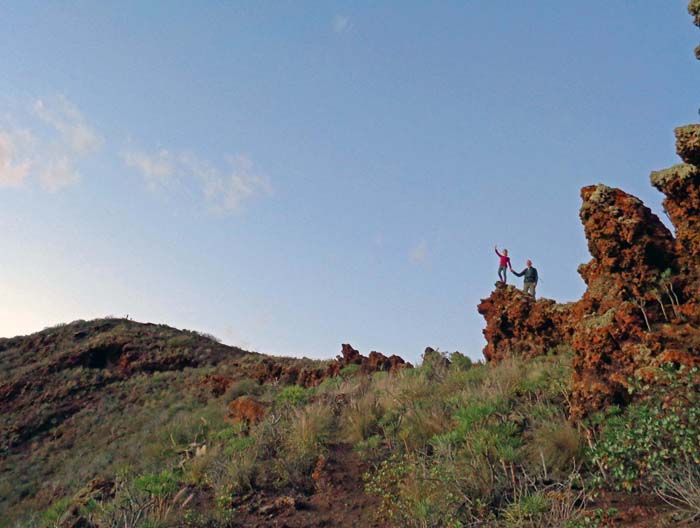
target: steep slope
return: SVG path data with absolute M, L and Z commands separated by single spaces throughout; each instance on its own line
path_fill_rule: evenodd
M 162 325 L 142 324 L 120 319 L 106 319 L 92 322 L 79 322 L 46 330 L 30 336 L 0 340 L 0 366 L 2 370 L 0 393 L 0 509 L 8 515 L 43 508 L 57 496 L 75 489 L 97 475 L 106 474 L 118 467 L 143 464 L 143 454 L 167 428 L 189 409 L 203 407 L 216 398 L 207 385 L 207 375 L 215 371 L 240 379 L 257 364 L 260 356 L 227 346 L 194 332 L 180 331 Z

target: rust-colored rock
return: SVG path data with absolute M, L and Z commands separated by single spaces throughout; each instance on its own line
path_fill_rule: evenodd
M 601 185 L 584 187 L 581 192 L 583 203 L 580 212 L 580 217 L 584 227 L 589 249 L 593 259 L 588 265 L 581 267 L 580 271 L 593 296 L 601 298 L 610 296 L 608 278 L 614 278 L 618 284 L 612 286 L 615 291 L 625 287 L 634 288 L 651 283 L 667 268 L 672 265 L 674 258 L 674 240 L 672 235 L 659 219 L 639 199 L 620 190 Z
M 363 359 L 362 355 L 349 344 L 343 344 L 341 347 L 341 355 L 337 356 L 337 360 L 340 365 L 347 366 L 353 364 L 361 365 Z
M 654 186 L 666 196 L 663 202 L 664 208 L 675 228 L 677 243 L 676 249 L 678 260 L 679 270 L 683 276 L 698 277 L 698 260 L 700 256 L 700 169 L 694 165 L 682 164 L 662 171 L 652 172 L 651 181 Z
M 390 372 L 394 372 L 399 369 L 412 366 L 400 357 L 396 355 L 388 357 L 381 353 L 374 351 L 370 352 L 369 357 L 363 356 L 349 344 L 343 344 L 341 350 L 341 355 L 337 357 L 337 363 L 342 367 L 353 365 L 360 365 L 362 373 L 369 373 L 383 371 Z
M 676 151 L 680 158 L 686 163 L 696 166 L 700 166 L 700 124 L 693 124 L 675 128 L 676 142 Z
M 578 269 L 588 287 L 579 302 L 563 306 L 547 300 L 534 301 L 514 288 L 499 285 L 489 298 L 482 301 L 478 308 L 486 320 L 484 356 L 490 361 L 499 361 L 511 355 L 536 356 L 558 346 L 570 346 L 574 353 L 572 416 L 581 417 L 612 403 L 625 404 L 629 399 L 628 384 L 631 377 L 646 375 L 648 368 L 668 361 L 689 365 L 700 365 L 700 168 L 689 163 L 651 174 L 652 184 L 665 194 L 664 207 L 676 230 L 675 237 L 651 210 L 638 199 L 621 190 L 599 185 L 582 188 L 580 214 L 592 259 Z M 700 125 L 677 129 L 677 150 L 686 162 L 698 163 Z
M 531 296 L 512 286 L 507 286 L 499 282 L 489 298 L 482 300 L 477 309 L 487 321 L 487 325 L 483 332 L 487 342 L 483 352 L 487 361 L 500 361 L 513 355 L 532 357 L 544 354 L 570 342 L 572 330 L 570 323 L 570 305 L 559 305 L 554 301 L 547 299 L 534 300 Z
M 278 382 L 284 384 L 298 384 L 307 387 L 311 387 L 319 385 L 325 378 L 329 377 L 328 373 L 328 369 L 320 368 L 307 368 L 296 365 L 284 365 L 272 359 L 265 358 L 260 363 L 252 377 L 261 383 L 273 383 Z
M 228 413 L 227 418 L 234 423 L 249 425 L 257 424 L 265 417 L 267 410 L 265 406 L 248 396 L 241 396 L 230 402 L 228 409 Z
M 388 357 L 381 353 L 374 351 L 370 352 L 369 357 L 363 356 L 349 344 L 343 344 L 341 348 L 341 354 L 324 368 L 306 368 L 295 365 L 283 365 L 271 359 L 263 359 L 253 377 L 261 383 L 278 382 L 285 384 L 296 384 L 306 387 L 316 387 L 326 379 L 339 375 L 343 368 L 352 365 L 358 365 L 362 373 L 368 374 L 374 372 L 384 371 L 392 373 L 402 368 L 412 368 L 411 364 L 404 361 L 401 357 L 394 355 Z
M 700 28 L 700 0 L 689 0 L 688 10 L 689 14 L 694 17 L 694 24 Z
M 572 344 L 574 351 L 573 414 L 579 416 L 600 408 L 611 402 L 623 404 L 628 400 L 628 380 L 650 365 L 653 354 L 652 325 L 665 323 L 662 306 L 667 300 L 658 301 L 665 271 L 676 267 L 675 242 L 672 235 L 659 219 L 638 199 L 620 190 L 600 185 L 583 188 L 581 194 L 583 202 L 580 215 L 593 259 L 578 269 L 588 287 L 582 298 L 575 306 L 572 313 L 574 332 Z
M 211 374 L 207 374 L 202 382 L 202 386 L 209 390 L 213 396 L 217 397 L 223 395 L 226 391 L 235 381 L 233 378 L 226 376 Z

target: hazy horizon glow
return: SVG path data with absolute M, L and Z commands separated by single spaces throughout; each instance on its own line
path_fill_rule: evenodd
M 60 322 L 114 315 L 212 333 L 228 343 L 276 355 L 332 357 L 346 341 L 365 353 L 375 349 L 416 361 L 426 346 L 481 357 L 483 322 L 475 307 L 493 288 L 498 263 L 492 245 L 509 249 L 515 268 L 532 259 L 542 278 L 539 294 L 561 301 L 577 300 L 585 288 L 575 269 L 590 258 L 578 217 L 580 187 L 603 182 L 638 196 L 661 217 L 661 196 L 649 184 L 649 172 L 677 163 L 672 128 L 697 119 L 699 73 L 692 51 L 697 39 L 683 0 L 631 7 L 628 3 L 595 0 L 582 4 L 540 0 L 508 6 L 495 2 L 308 3 L 10 2 L 0 8 L 0 221 L 5 251 L 0 263 L 0 336 L 30 333 Z

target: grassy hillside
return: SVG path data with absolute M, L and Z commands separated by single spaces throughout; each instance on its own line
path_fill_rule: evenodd
M 188 442 L 195 440 L 196 431 L 223 427 L 226 401 L 221 391 L 210 378 L 213 374 L 238 379 L 249 377 L 264 356 L 220 344 L 210 337 L 161 325 L 141 324 L 120 318 L 86 322 L 82 321 L 47 329 L 31 336 L 0 340 L 0 526 L 6 526 L 29 513 L 42 511 L 57 499 L 71 495 L 96 476 L 110 477 L 127 468 L 138 473 L 158 470 L 169 463 Z M 290 364 L 305 365 L 311 361 L 279 359 Z
M 24 338 L 2 341 L 0 358 L 7 382 L 0 387 L 3 450 L 0 465 L 3 526 L 190 527 L 317 527 L 328 526 L 423 527 L 463 527 L 691 526 L 700 512 L 700 404 L 698 370 L 667 366 L 649 372 L 631 384 L 640 395 L 626 410 L 613 407 L 580 423 L 570 418 L 571 355 L 566 351 L 526 360 L 513 358 L 496 365 L 472 364 L 466 356 L 427 351 L 419 368 L 368 374 L 353 364 L 314 387 L 260 382 L 256 374 L 266 357 L 227 347 L 196 333 L 118 320 L 71 324 Z M 291 365 L 315 367 L 311 361 L 274 359 Z

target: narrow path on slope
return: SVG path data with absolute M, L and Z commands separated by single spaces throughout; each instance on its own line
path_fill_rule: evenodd
M 375 520 L 379 505 L 379 500 L 366 494 L 364 490 L 363 474 L 367 469 L 367 465 L 361 461 L 350 444 L 330 444 L 326 460 L 317 469 L 315 492 L 309 496 L 298 495 L 280 496 L 271 495 L 261 492 L 246 500 L 246 505 L 242 506 L 238 520 L 242 526 L 254 528 L 349 528 L 355 527 L 384 528 L 386 525 Z

